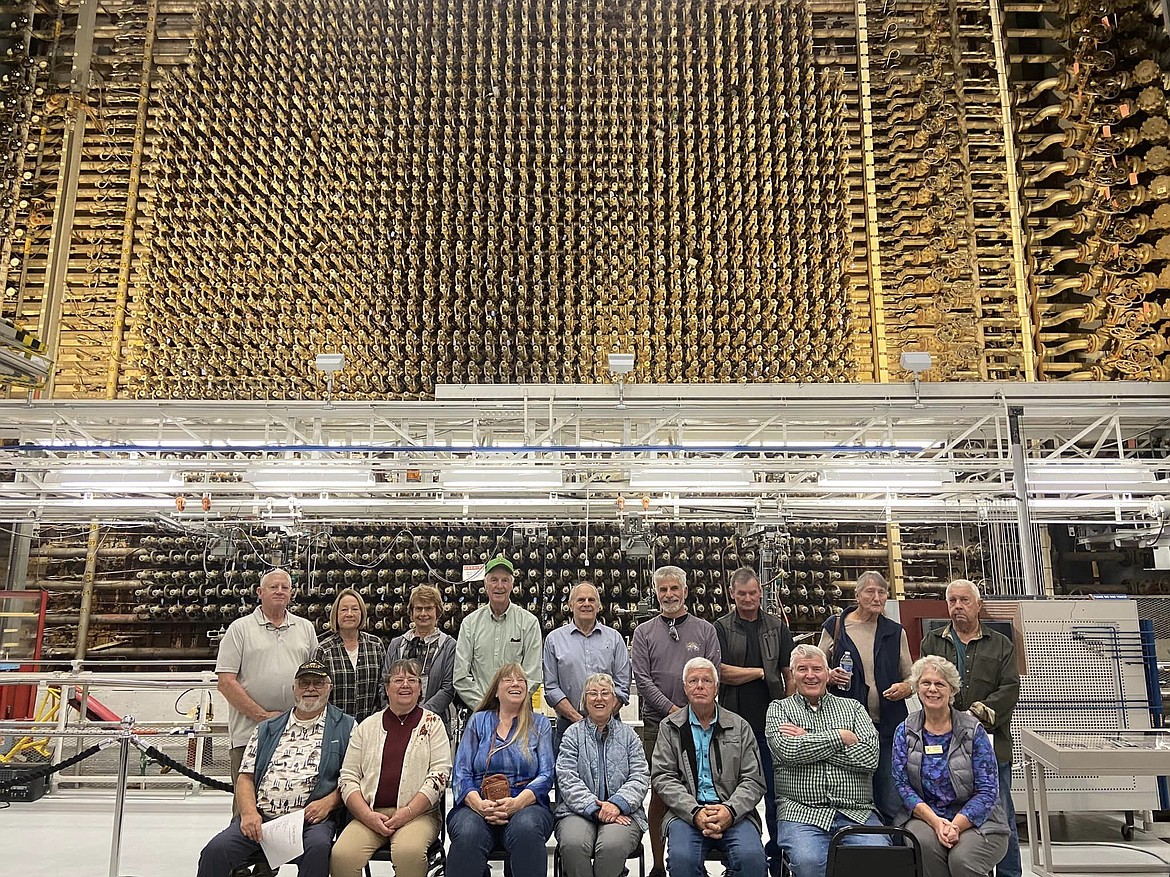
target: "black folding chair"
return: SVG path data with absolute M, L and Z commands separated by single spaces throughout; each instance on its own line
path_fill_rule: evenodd
M 917 839 L 910 831 L 901 828 L 884 826 L 857 825 L 844 828 L 834 834 L 829 844 L 826 877 L 854 877 L 859 874 L 864 874 L 868 877 L 924 877 L 923 855 Z M 843 841 L 851 837 L 886 835 L 895 843 L 891 846 L 855 846 L 843 845 Z

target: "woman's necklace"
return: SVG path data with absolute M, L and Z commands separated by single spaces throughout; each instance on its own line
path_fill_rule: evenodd
M 406 714 L 402 716 L 400 716 L 392 710 L 390 710 L 391 715 L 399 722 L 400 726 L 404 726 L 406 721 L 414 711 L 413 709 Z

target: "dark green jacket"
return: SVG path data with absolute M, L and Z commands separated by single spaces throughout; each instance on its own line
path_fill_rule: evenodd
M 982 702 L 995 712 L 995 724 L 984 726 L 992 738 L 997 760 L 1002 764 L 1012 762 L 1012 743 L 1010 720 L 1019 697 L 1019 676 L 1013 642 L 999 633 L 981 625 L 980 635 L 966 645 L 966 671 L 960 692 L 955 696 L 954 707 L 965 712 L 974 702 Z M 920 655 L 940 655 L 958 667 L 956 648 L 951 635 L 952 627 L 949 623 L 942 628 L 927 634 L 922 640 Z

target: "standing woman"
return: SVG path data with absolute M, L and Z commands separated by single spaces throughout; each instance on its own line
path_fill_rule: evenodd
M 552 832 L 553 820 L 549 799 L 554 775 L 552 732 L 548 718 L 532 711 L 528 681 L 519 663 L 509 663 L 501 667 L 489 684 L 487 693 L 465 728 L 457 750 L 452 781 L 455 806 L 447 818 L 450 841 L 447 871 L 453 877 L 483 877 L 490 851 L 500 846 L 506 851 L 511 873 L 520 877 L 546 877 L 548 860 L 546 843 Z
M 982 877 L 992 872 L 1007 850 L 1009 831 L 1005 809 L 999 794 L 999 770 L 994 750 L 982 723 L 968 712 L 955 709 L 952 703 L 961 686 L 957 668 L 945 659 L 935 655 L 923 657 L 912 666 L 911 683 L 924 708 L 908 717 L 896 732 L 893 743 L 893 775 L 903 805 L 894 823 L 914 833 L 923 851 L 926 877 Z
M 556 809 L 557 848 L 567 877 L 620 877 L 627 859 L 640 845 L 648 823 L 643 804 L 650 787 L 649 767 L 638 734 L 615 716 L 621 705 L 612 676 L 598 672 L 585 679 L 579 710 L 585 716 L 565 731 L 557 759 L 558 805 Z
M 829 618 L 823 625 L 819 646 L 828 656 L 831 670 L 829 684 L 836 687 L 833 693 L 854 699 L 866 707 L 879 735 L 879 763 L 874 775 L 874 803 L 884 824 L 890 825 L 902 804 L 892 781 L 892 741 L 896 730 L 907 715 L 905 700 L 912 693 L 908 680 L 912 664 L 905 629 L 883 614 L 889 591 L 885 578 L 877 571 L 866 571 L 858 578 L 855 590 L 856 605 L 846 610 L 842 615 Z M 838 665 L 847 651 L 853 659 L 852 673 L 847 672 Z
M 362 630 L 367 621 L 367 607 L 361 595 L 354 589 L 345 589 L 338 594 L 331 610 L 329 626 L 332 633 L 322 640 L 314 657 L 328 667 L 334 686 L 330 702 L 359 722 L 376 712 L 384 702 L 381 680 L 385 649 L 378 638 Z
M 445 609 L 440 591 L 432 585 L 419 585 L 412 590 L 409 597 L 411 628 L 404 634 L 393 638 L 386 649 L 384 672 L 394 660 L 413 659 L 419 663 L 422 676 L 422 706 L 440 717 L 450 727 L 449 712 L 454 696 L 454 685 L 453 681 L 456 640 L 437 628 Z

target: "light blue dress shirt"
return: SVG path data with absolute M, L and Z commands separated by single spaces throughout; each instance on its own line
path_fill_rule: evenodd
M 707 728 L 703 729 L 692 708 L 688 706 L 688 717 L 696 752 L 696 764 L 698 773 L 696 798 L 700 804 L 719 803 L 720 799 L 714 787 L 710 758 L 710 746 L 713 733 L 718 717 L 718 705 L 712 719 Z
M 606 673 L 613 676 L 617 697 L 623 704 L 628 703 L 631 676 L 629 651 L 622 636 L 611 627 L 598 623 L 587 637 L 572 621 L 549 633 L 545 640 L 543 653 L 544 697 L 552 706 L 567 698 L 575 710 L 579 708 L 586 678 L 595 673 Z

